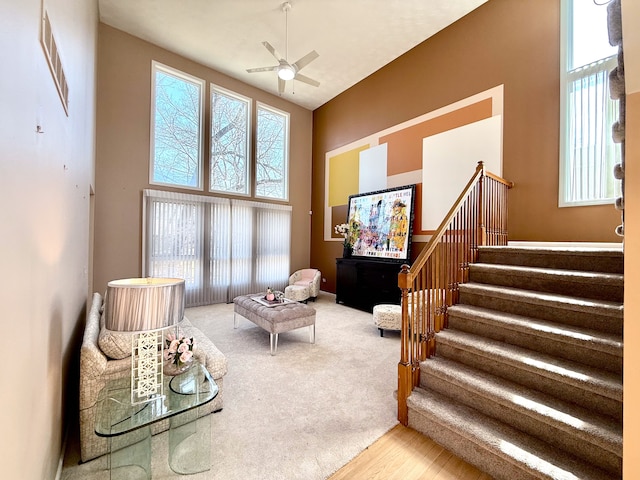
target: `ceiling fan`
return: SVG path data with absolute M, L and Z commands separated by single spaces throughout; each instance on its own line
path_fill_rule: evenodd
M 314 49 L 294 63 L 288 63 L 288 12 L 291 8 L 291 3 L 287 1 L 282 4 L 282 9 L 285 13 L 285 57 L 281 56 L 270 43 L 266 41 L 262 42 L 265 47 L 278 61 L 278 65 L 272 66 L 247 69 L 247 73 L 253 73 L 271 71 L 276 71 L 278 76 L 278 90 L 281 95 L 284 91 L 286 80 L 297 80 L 315 87 L 319 86 L 320 82 L 299 73 L 301 69 L 319 56 L 319 55 Z

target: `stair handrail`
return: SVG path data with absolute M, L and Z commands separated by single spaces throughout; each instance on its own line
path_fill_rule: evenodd
M 513 187 L 513 183 L 485 170 L 484 162 L 479 161 L 474 173 L 426 245 L 411 265 L 403 265 L 398 276 L 398 284 L 401 291 L 401 307 L 402 315 L 400 360 L 398 364 L 398 420 L 405 426 L 408 422 L 407 399 L 414 387 L 419 384 L 419 363 L 435 353 L 435 334 L 446 326 L 446 309 L 457 302 L 458 285 L 467 281 L 469 264 L 477 260 L 478 245 L 507 245 L 507 191 Z

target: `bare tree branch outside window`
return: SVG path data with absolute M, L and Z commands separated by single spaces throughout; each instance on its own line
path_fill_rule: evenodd
M 256 152 L 256 196 L 278 199 L 287 199 L 287 164 L 288 116 L 270 109 L 258 107 L 257 113 Z
M 201 164 L 200 160 L 201 122 L 201 85 L 170 74 L 162 70 L 157 69 L 155 73 L 154 150 L 152 182 L 162 183 L 192 187 L 200 187 L 200 172 Z
M 211 149 L 210 190 L 241 194 L 248 194 L 248 141 L 249 101 L 213 89 L 211 97 L 212 116 L 211 127 Z

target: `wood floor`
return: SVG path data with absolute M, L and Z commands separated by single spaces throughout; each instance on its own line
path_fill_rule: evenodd
M 331 476 L 328 480 L 394 480 L 491 480 L 491 477 L 455 456 L 431 440 L 414 430 L 401 425 L 397 425 L 354 459 Z

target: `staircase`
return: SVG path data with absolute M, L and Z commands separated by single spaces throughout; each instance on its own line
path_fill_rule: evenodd
M 478 262 L 470 266 L 469 282 L 460 285 L 460 302 L 448 309 L 448 327 L 436 334 L 436 355 L 420 363 L 420 382 L 407 399 L 409 425 L 497 479 L 622 479 L 623 254 L 621 250 L 604 250 L 508 247 L 480 247 Z

